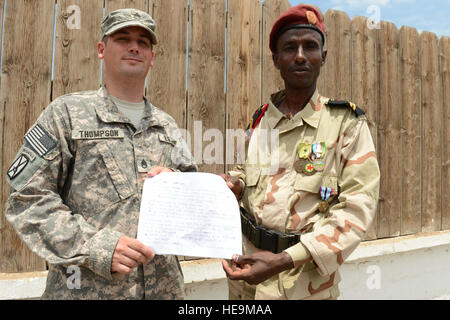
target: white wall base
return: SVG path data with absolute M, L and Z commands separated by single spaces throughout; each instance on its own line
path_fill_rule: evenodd
M 445 231 L 364 242 L 354 251 L 341 268 L 342 280 L 340 284 L 341 295 L 339 299 L 346 300 L 352 299 L 361 300 L 394 299 L 406 300 L 413 299 L 441 299 L 450 300 L 450 231 Z M 228 296 L 227 284 L 220 259 L 204 259 L 181 262 L 186 284 L 186 299 L 191 300 L 226 300 Z M 34 272 L 34 273 L 0 274 L 0 300 L 11 299 L 31 299 L 40 297 L 45 287 L 46 272 Z

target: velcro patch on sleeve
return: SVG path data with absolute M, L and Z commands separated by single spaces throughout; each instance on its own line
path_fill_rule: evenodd
M 40 126 L 37 124 L 31 128 L 25 136 L 25 139 L 29 144 L 34 151 L 41 157 L 45 155 L 56 147 L 56 143 L 50 135 Z

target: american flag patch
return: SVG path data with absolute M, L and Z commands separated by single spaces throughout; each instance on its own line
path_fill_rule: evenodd
M 49 135 L 45 130 L 38 125 L 36 125 L 25 135 L 25 139 L 30 145 L 37 154 L 41 157 L 48 153 L 50 151 L 56 147 L 56 143 Z

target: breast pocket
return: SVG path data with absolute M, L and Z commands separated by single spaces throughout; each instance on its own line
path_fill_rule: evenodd
M 114 187 L 118 194 L 121 200 L 125 199 L 132 195 L 134 191 L 125 173 L 121 169 L 116 159 L 109 146 L 107 141 L 99 141 L 96 145 L 98 151 L 101 156 Z
M 152 151 L 149 157 L 152 159 L 153 165 L 157 166 L 170 167 L 174 167 L 172 159 L 172 152 L 176 145 L 176 141 L 166 134 L 160 133 L 159 132 L 158 137 L 159 144 L 156 146 L 152 146 Z
M 319 193 L 319 190 L 322 182 L 323 176 L 320 174 L 316 173 L 316 174 L 310 176 L 300 175 L 302 174 L 297 174 L 294 185 L 294 189 L 298 191 L 305 191 L 311 193 Z

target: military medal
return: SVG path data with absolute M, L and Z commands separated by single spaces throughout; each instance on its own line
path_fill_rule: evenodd
M 332 188 L 324 187 L 326 186 L 321 186 L 319 190 L 319 193 L 322 200 L 319 204 L 318 209 L 321 213 L 324 213 L 328 211 L 329 205 L 328 201 L 331 195 L 335 193 L 334 192 Z
M 312 144 L 310 158 L 311 160 L 322 159 L 324 158 L 325 154 L 326 147 L 325 142 L 317 142 Z
M 314 175 L 316 171 L 314 168 L 312 163 L 311 162 L 307 162 L 303 167 L 303 173 L 306 175 L 311 176 L 309 175 Z
M 300 143 L 298 146 L 297 151 L 298 157 L 301 159 L 308 159 L 310 155 L 311 151 L 311 144 L 307 143 Z
M 324 169 L 325 164 L 324 161 L 320 160 L 314 160 L 312 164 L 314 169 L 319 172 L 323 171 Z
M 327 201 L 321 201 L 319 204 L 318 208 L 319 212 L 323 213 L 327 212 L 327 211 L 329 207 L 329 205 Z
M 306 159 L 299 159 L 294 162 L 294 168 L 297 173 L 303 173 L 303 169 L 307 162 L 309 161 Z

